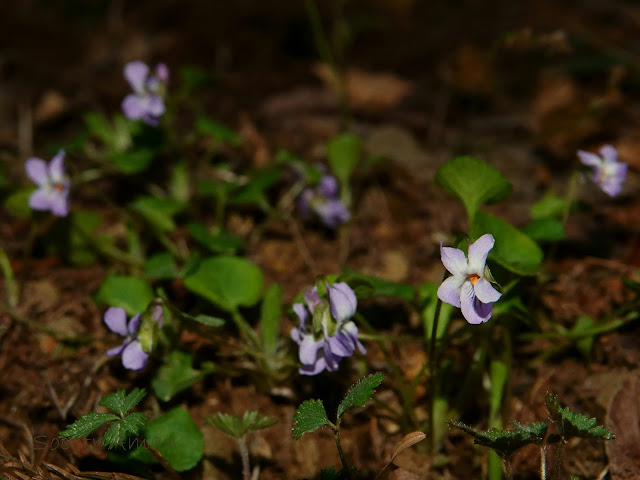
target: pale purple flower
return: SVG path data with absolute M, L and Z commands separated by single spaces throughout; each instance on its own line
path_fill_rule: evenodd
M 339 283 L 327 287 L 329 298 L 329 304 L 318 296 L 316 287 L 307 291 L 304 296 L 305 304 L 297 303 L 293 305 L 293 309 L 300 321 L 300 326 L 291 331 L 291 337 L 299 346 L 299 357 L 302 364 L 299 370 L 300 374 L 307 375 L 316 375 L 324 370 L 333 371 L 337 370 L 341 359 L 352 355 L 357 347 L 362 354 L 367 351 L 358 339 L 358 329 L 354 322 L 350 319 L 355 312 L 356 302 L 355 294 L 346 283 Z M 313 324 L 319 321 L 320 325 L 316 328 Z
M 441 246 L 441 258 L 444 265 L 451 274 L 440 286 L 437 293 L 439 299 L 461 309 L 464 317 L 471 325 L 486 322 L 491 318 L 493 304 L 502 296 L 492 285 L 485 272 L 485 268 L 487 257 L 495 242 L 494 237 L 490 234 L 485 234 L 469 246 L 468 261 L 463 251 L 455 248 Z
M 149 357 L 149 353 L 144 351 L 141 341 L 138 334 L 141 322 L 142 314 L 138 314 L 132 317 L 127 324 L 126 313 L 124 309 L 117 307 L 111 307 L 104 313 L 104 322 L 110 330 L 125 338 L 120 346 L 108 350 L 106 354 L 110 356 L 122 355 L 122 363 L 125 368 L 141 372 L 145 367 Z M 162 307 L 156 305 L 151 315 L 151 319 L 157 322 L 160 327 L 162 325 L 163 317 Z
M 63 217 L 67 215 L 69 211 L 70 181 L 66 175 L 64 161 L 65 152 L 60 150 L 48 164 L 42 159 L 33 157 L 26 160 L 25 165 L 26 174 L 38 187 L 31 195 L 29 201 L 29 206 L 35 210 L 47 210 L 57 216 Z
M 338 183 L 335 177 L 328 175 L 324 175 L 319 181 L 315 188 L 308 188 L 304 189 L 298 198 L 298 206 L 303 216 L 309 218 L 315 214 L 327 227 L 334 229 L 347 222 L 350 218 L 350 213 L 344 204 L 338 198 Z
M 626 178 L 628 165 L 623 162 L 618 162 L 617 158 L 618 156 L 617 150 L 612 145 L 606 145 L 599 149 L 601 156 L 587 151 L 578 150 L 577 154 L 583 164 L 593 168 L 593 173 L 592 180 L 609 196 L 614 197 L 620 193 L 623 184 Z
M 124 75 L 134 92 L 126 96 L 122 103 L 122 109 L 126 117 L 136 120 L 141 119 L 146 123 L 154 126 L 158 124 L 159 118 L 165 111 L 164 96 L 169 77 L 169 71 L 167 66 L 163 63 L 157 64 L 154 75 L 150 75 L 149 67 L 144 62 L 138 61 L 134 61 L 127 64 L 124 69 Z

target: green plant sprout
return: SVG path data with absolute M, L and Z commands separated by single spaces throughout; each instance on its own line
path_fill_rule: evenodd
M 512 461 L 515 452 L 525 446 L 532 444 L 537 446 L 540 451 L 540 480 L 546 480 L 547 476 L 546 459 L 546 449 L 551 445 L 555 445 L 554 468 L 549 480 L 561 480 L 562 460 L 565 445 L 571 438 L 590 438 L 606 440 L 612 440 L 616 437 L 604 427 L 596 425 L 596 419 L 583 414 L 573 412 L 567 407 L 561 407 L 557 396 L 547 391 L 545 398 L 545 403 L 551 422 L 559 433 L 548 433 L 548 426 L 545 422 L 541 421 L 526 425 L 511 421 L 512 429 L 492 428 L 486 431 L 481 431 L 461 422 L 453 420 L 448 420 L 449 425 L 458 428 L 474 437 L 474 443 L 487 447 L 494 451 L 502 461 L 505 475 L 508 480 L 513 480 Z
M 242 417 L 232 414 L 218 413 L 212 416 L 205 418 L 206 422 L 214 426 L 219 430 L 235 440 L 240 451 L 242 466 L 242 474 L 244 480 L 249 480 L 256 477 L 252 477 L 249 454 L 246 437 L 248 433 L 273 426 L 278 422 L 275 418 L 260 416 L 257 411 L 245 411 Z

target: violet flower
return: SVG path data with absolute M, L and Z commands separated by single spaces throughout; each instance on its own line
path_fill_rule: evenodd
M 592 180 L 609 196 L 614 197 L 620 193 L 623 184 L 626 178 L 628 165 L 626 163 L 617 161 L 618 154 L 616 148 L 610 145 L 604 145 L 599 151 L 602 156 L 589 152 L 578 150 L 577 154 L 583 164 L 593 168 L 593 173 Z
M 64 160 L 65 152 L 61 149 L 53 158 L 48 165 L 43 159 L 33 157 L 26 160 L 25 165 L 26 174 L 38 187 L 31 195 L 29 201 L 29 206 L 35 210 L 40 210 L 49 211 L 54 215 L 62 217 L 66 216 L 69 211 L 70 181 L 65 174 L 65 169 Z
M 338 199 L 338 183 L 335 177 L 325 174 L 314 188 L 308 188 L 304 189 L 298 198 L 298 206 L 303 216 L 309 218 L 315 215 L 328 227 L 334 229 L 347 222 L 350 218 L 350 214 L 344 203 Z
M 354 315 L 357 304 L 357 300 L 353 291 L 346 283 L 341 282 L 327 287 L 329 301 L 323 300 L 318 296 L 316 287 L 306 292 L 304 296 L 305 304 L 297 303 L 293 305 L 293 309 L 300 321 L 300 326 L 291 332 L 292 339 L 300 346 L 299 357 L 302 365 L 298 372 L 303 375 L 316 375 L 324 370 L 333 371 L 337 370 L 341 359 L 352 355 L 357 347 L 362 354 L 367 351 L 358 339 L 358 328 L 350 318 Z
M 146 123 L 153 126 L 157 125 L 160 117 L 165 111 L 164 96 L 169 77 L 169 68 L 163 63 L 158 63 L 155 70 L 155 74 L 150 75 L 149 68 L 144 62 L 138 61 L 134 61 L 127 64 L 124 69 L 124 75 L 134 92 L 126 96 L 122 103 L 122 110 L 127 118 L 136 120 L 141 119 Z
M 132 317 L 127 324 L 126 310 L 118 307 L 111 307 L 104 313 L 104 321 L 109 329 L 121 336 L 125 338 L 120 346 L 110 349 L 105 353 L 110 356 L 122 355 L 122 363 L 125 368 L 140 372 L 145 368 L 150 354 L 144 350 L 139 334 L 142 314 L 138 314 Z M 163 318 L 162 307 L 155 307 L 151 317 L 155 321 L 162 327 Z
M 439 299 L 461 309 L 464 317 L 471 325 L 486 322 L 491 318 L 493 304 L 501 297 L 501 293 L 494 289 L 485 270 L 487 257 L 495 242 L 494 237 L 490 234 L 485 234 L 469 246 L 468 261 L 463 251 L 455 248 L 441 246 L 441 258 L 444 265 L 451 274 L 440 286 L 437 293 Z

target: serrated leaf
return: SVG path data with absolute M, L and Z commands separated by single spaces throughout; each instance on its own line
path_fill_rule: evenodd
M 535 275 L 543 258 L 543 252 L 535 242 L 510 224 L 491 214 L 483 211 L 478 211 L 471 227 L 470 235 L 474 241 L 485 233 L 491 233 L 495 239 L 495 244 L 489 257 L 510 271 L 522 275 Z
M 380 373 L 375 373 L 358 381 L 349 391 L 338 407 L 337 414 L 338 421 L 346 410 L 352 407 L 361 407 L 371 399 L 375 390 L 382 382 L 384 378 L 384 374 Z
M 596 426 L 597 420 L 586 415 L 573 412 L 567 407 L 561 407 L 557 395 L 547 392 L 545 396 L 545 402 L 550 418 L 555 425 L 565 441 L 575 437 L 588 438 L 601 438 L 606 440 L 610 440 L 616 437 L 603 426 Z
M 543 422 L 539 422 L 529 425 L 513 424 L 515 429 L 511 430 L 492 428 L 486 431 L 481 431 L 474 428 L 461 422 L 453 420 L 448 420 L 447 423 L 455 427 L 460 429 L 474 437 L 474 443 L 485 446 L 492 449 L 502 458 L 510 458 L 516 451 L 524 446 L 531 444 L 540 444 L 548 426 Z
M 112 424 L 106 432 L 103 438 L 103 444 L 109 448 L 113 448 L 122 444 L 128 437 L 138 435 L 146 425 L 148 419 L 144 413 L 135 412 Z
M 331 426 L 332 424 L 328 419 L 323 404 L 321 400 L 305 400 L 298 408 L 294 416 L 293 421 L 294 422 L 292 431 L 295 438 L 298 439 L 305 433 L 314 431 L 323 426 Z
M 218 306 L 227 310 L 232 310 L 239 306 L 250 306 L 254 304 L 260 299 L 264 281 L 262 272 L 256 265 L 241 257 L 225 257 L 221 256 L 203 259 L 195 270 L 184 277 L 184 284 L 187 289 L 204 297 Z
M 262 429 L 267 428 L 276 424 L 277 420 L 273 418 L 260 416 L 257 411 L 246 411 L 241 418 L 234 414 L 217 413 L 216 415 L 206 418 L 206 421 L 214 426 L 224 433 L 235 438 L 241 438 L 249 432 Z
M 114 420 L 118 420 L 118 416 L 107 413 L 103 413 L 89 412 L 76 421 L 72 424 L 68 425 L 66 429 L 60 432 L 60 436 L 67 438 L 82 438 L 86 437 L 102 426 Z
M 146 394 L 146 390 L 144 389 L 134 388 L 130 394 L 126 396 L 124 388 L 102 398 L 99 404 L 108 408 L 121 417 L 127 414 L 129 410 L 139 403 L 143 399 Z
M 204 364 L 202 369 L 198 370 L 193 368 L 193 357 L 187 353 L 174 350 L 167 359 L 164 365 L 159 368 L 151 383 L 153 389 L 156 396 L 163 401 L 168 401 L 178 393 L 186 389 L 203 378 L 213 370 L 213 364 L 210 363 Z
M 507 197 L 512 189 L 511 183 L 497 170 L 486 163 L 467 156 L 455 158 L 438 169 L 435 176 L 435 182 L 445 190 L 458 198 L 465 207 L 470 224 L 472 224 L 479 207 L 484 204 L 494 203 Z
M 135 315 L 144 311 L 154 298 L 153 291 L 146 281 L 136 277 L 114 276 L 110 276 L 104 282 L 96 295 L 96 301 L 111 307 L 119 307 L 124 309 L 129 316 Z

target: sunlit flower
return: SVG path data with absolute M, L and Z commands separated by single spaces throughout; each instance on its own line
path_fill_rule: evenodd
M 592 180 L 606 193 L 613 198 L 620 193 L 623 184 L 626 178 L 628 165 L 623 162 L 618 162 L 617 158 L 618 156 L 617 150 L 612 145 L 606 145 L 599 149 L 601 156 L 590 152 L 579 150 L 577 154 L 583 164 L 593 168 L 593 173 Z
M 144 350 L 139 335 L 142 314 L 138 314 L 131 318 L 128 323 L 125 310 L 118 307 L 111 307 L 104 313 L 104 322 L 110 330 L 125 338 L 120 346 L 108 350 L 106 354 L 110 356 L 121 355 L 123 366 L 128 369 L 134 370 L 139 372 L 145 369 L 150 354 Z M 151 318 L 161 326 L 163 321 L 163 313 L 161 307 L 155 307 Z
M 346 283 L 340 282 L 327 287 L 329 302 L 320 298 L 315 287 L 304 294 L 305 303 L 297 303 L 293 305 L 293 309 L 300 321 L 300 326 L 291 331 L 291 337 L 299 346 L 299 357 L 302 365 L 298 372 L 304 375 L 316 375 L 324 370 L 333 371 L 337 370 L 341 359 L 352 355 L 357 347 L 362 354 L 367 351 L 358 339 L 358 330 L 351 318 L 355 313 L 357 302 L 354 292 Z
M 70 183 L 68 178 L 65 174 L 65 169 L 64 160 L 65 152 L 60 150 L 53 158 L 48 165 L 45 161 L 39 158 L 30 158 L 26 160 L 25 165 L 26 174 L 38 187 L 29 198 L 29 206 L 35 210 L 48 210 L 54 215 L 63 217 L 67 215 L 69 211 Z
M 134 61 L 127 64 L 124 69 L 124 75 L 134 92 L 126 96 L 122 103 L 122 109 L 126 117 L 136 120 L 141 119 L 146 123 L 154 126 L 158 124 L 159 118 L 165 111 L 164 97 L 166 88 L 169 78 L 169 69 L 163 62 L 156 65 L 155 74 L 150 75 L 149 68 L 144 62 L 138 61 Z
M 335 177 L 325 174 L 314 188 L 305 188 L 298 198 L 298 206 L 303 216 L 309 218 L 315 214 L 327 227 L 334 229 L 347 222 L 350 218 L 350 214 L 347 208 L 338 198 L 338 183 Z
M 471 324 L 478 324 L 488 321 L 491 317 L 493 304 L 501 297 L 501 293 L 494 289 L 485 271 L 487 257 L 495 242 L 494 237 L 490 234 L 485 234 L 468 247 L 468 261 L 463 251 L 455 248 L 441 246 L 441 258 L 444 265 L 451 274 L 440 286 L 437 293 L 439 299 L 461 309 L 464 317 Z

